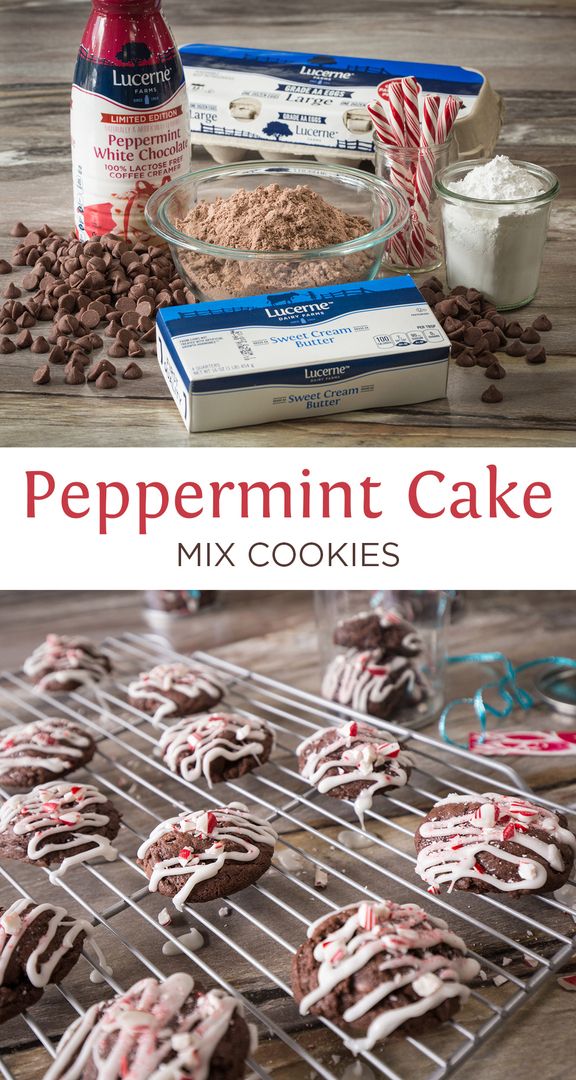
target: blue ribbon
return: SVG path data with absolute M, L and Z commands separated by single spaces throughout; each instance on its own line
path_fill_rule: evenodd
M 516 707 L 524 712 L 534 706 L 536 699 L 530 692 L 518 684 L 518 677 L 527 670 L 542 665 L 576 668 L 576 659 L 554 656 L 534 659 L 515 667 L 502 652 L 486 652 L 484 653 L 472 653 L 447 657 L 447 664 L 471 663 L 486 664 L 502 664 L 505 673 L 497 679 L 483 684 L 472 697 L 453 699 L 443 710 L 439 720 L 439 730 L 442 738 L 447 744 L 468 750 L 468 745 L 453 740 L 447 733 L 447 722 L 450 712 L 459 705 L 472 705 L 480 728 L 480 742 L 485 738 L 488 726 L 488 717 L 494 717 L 498 721 L 508 718 Z M 493 690 L 500 701 L 500 707 L 485 702 L 485 693 Z

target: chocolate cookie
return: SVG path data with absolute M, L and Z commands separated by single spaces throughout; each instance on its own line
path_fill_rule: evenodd
M 388 662 L 380 651 L 359 652 L 350 648 L 346 653 L 337 655 L 326 670 L 322 686 L 322 694 L 326 698 L 364 713 L 385 719 L 404 706 L 413 706 L 427 699 L 428 691 L 421 674 L 407 658 L 397 656 Z
M 185 719 L 165 731 L 160 741 L 164 760 L 172 772 L 179 773 L 185 780 L 196 781 L 203 775 L 210 787 L 217 782 L 239 778 L 268 760 L 273 744 L 272 732 L 264 720 L 254 716 L 246 717 L 226 712 L 202 713 L 193 719 Z
M 77 963 L 86 937 L 93 931 L 89 922 L 72 918 L 64 908 L 45 903 L 38 905 L 27 899 L 19 899 L 6 909 L 0 909 L 0 1024 L 27 1009 L 38 1001 L 48 983 L 59 983 Z
M 225 807 L 207 811 L 185 812 L 160 824 L 138 850 L 138 861 L 150 880 L 150 890 L 172 897 L 175 907 L 181 910 L 187 900 L 199 903 L 225 896 L 245 888 L 256 881 L 269 869 L 277 836 L 275 830 L 264 820 L 258 817 L 240 803 L 232 803 Z
M 14 726 L 3 730 L 0 735 L 0 783 L 7 787 L 28 788 L 62 777 L 83 766 L 93 758 L 96 748 L 93 738 L 78 725 L 66 719 L 54 717 Z
M 80 637 L 70 637 L 53 634 L 49 634 L 46 639 L 23 664 L 23 671 L 37 686 L 39 690 L 49 692 L 69 692 L 100 681 L 113 670 L 109 657 L 88 639 Z
M 380 650 L 383 656 L 401 655 L 407 657 L 414 657 L 422 652 L 423 644 L 416 629 L 395 612 L 378 608 L 373 611 L 359 613 L 337 623 L 333 636 L 334 644 L 359 650 Z
M 430 916 L 415 904 L 365 902 L 340 909 L 319 920 L 310 927 L 307 940 L 298 950 L 293 959 L 292 988 L 302 1015 L 318 1015 L 336 1023 L 346 1034 L 346 1045 L 354 1054 L 370 1049 L 378 1042 L 396 1031 L 408 1035 L 417 1035 L 452 1017 L 470 994 L 467 984 L 479 973 L 479 963 L 466 955 L 465 942 L 448 929 L 444 921 Z M 352 1037 L 357 1033 L 363 1034 L 363 1038 Z
M 92 1006 L 66 1030 L 58 1046 L 56 1057 L 43 1080 L 96 1080 L 104 1072 L 111 1077 L 129 1076 L 139 1080 L 152 1076 L 177 1077 L 181 1080 L 241 1080 L 245 1075 L 246 1056 L 254 1049 L 255 1036 L 244 1020 L 241 1006 L 236 998 L 219 989 L 204 992 L 194 988 L 194 979 L 187 973 L 176 973 L 161 982 L 151 977 L 137 982 L 126 992 Z
M 94 787 L 88 784 L 73 784 L 62 782 L 36 787 L 30 793 L 13 795 L 0 808 L 0 857 L 18 859 L 51 869 L 53 878 L 63 875 L 70 866 L 100 858 L 110 861 L 116 858 L 117 852 L 110 842 L 119 831 L 120 815 L 114 806 Z
M 388 790 L 404 786 L 407 782 L 411 771 L 411 759 L 398 742 L 388 741 L 383 733 L 365 723 L 352 721 L 339 728 L 320 729 L 302 742 L 297 749 L 300 773 L 306 779 L 322 793 L 341 800 L 352 801 L 357 814 L 362 822 L 364 812 L 371 808 L 374 795 L 378 793 L 385 794 Z
M 420 824 L 415 836 L 417 854 L 416 871 L 429 885 L 429 892 L 439 893 L 444 887 L 478 893 L 506 892 L 515 898 L 528 893 L 544 893 L 556 890 L 566 883 L 571 873 L 576 851 L 576 838 L 568 828 L 566 818 L 520 797 L 488 793 L 476 796 L 451 794 L 436 804 Z
M 183 717 L 208 710 L 217 704 L 223 697 L 223 688 L 215 674 L 192 663 L 175 662 L 156 666 L 146 673 L 142 673 L 128 688 L 130 704 L 152 716 L 152 722 L 156 724 L 168 718 Z

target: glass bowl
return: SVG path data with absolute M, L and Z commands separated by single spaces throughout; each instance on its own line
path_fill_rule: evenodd
M 215 300 L 354 282 L 373 278 L 378 274 L 385 245 L 406 223 L 409 211 L 405 198 L 389 183 L 373 175 L 353 168 L 299 161 L 279 162 L 254 161 L 207 168 L 192 172 L 159 188 L 149 200 L 146 209 L 146 219 L 153 231 L 168 244 L 179 273 L 200 300 Z M 260 186 L 270 184 L 293 187 L 305 184 L 341 210 L 366 218 L 370 226 L 366 234 L 347 242 L 316 249 L 258 251 L 214 245 L 189 236 L 178 224 L 197 203 L 231 195 L 240 188 L 251 191 Z

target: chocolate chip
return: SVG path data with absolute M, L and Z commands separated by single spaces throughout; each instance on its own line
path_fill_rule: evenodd
M 466 297 L 469 302 L 474 303 L 482 299 L 483 299 L 483 294 L 476 289 L 472 288 L 468 288 L 466 292 Z
M 444 330 L 446 334 L 450 336 L 464 330 L 464 324 L 460 320 L 456 319 L 452 316 L 447 316 L 444 323 Z
M 475 356 L 476 362 L 480 367 L 487 368 L 493 364 L 498 362 L 497 358 L 494 354 L 489 351 L 484 351 L 477 354 L 473 351 Z
M 32 314 L 28 311 L 24 311 L 16 320 L 17 325 L 21 328 L 28 328 L 36 324 L 36 320 Z
M 43 336 L 38 336 L 32 343 L 30 347 L 31 352 L 36 353 L 45 353 L 50 351 L 50 345 Z
M 127 311 L 136 311 L 136 303 L 133 299 L 126 297 L 121 297 L 116 303 L 116 310 L 119 312 L 124 313 Z
M 489 347 L 487 339 L 482 333 L 481 337 L 471 346 L 473 354 L 478 355 L 487 351 Z
M 542 364 L 546 362 L 546 349 L 540 344 L 536 344 L 529 348 L 526 357 L 527 362 L 531 364 Z
M 93 330 L 98 326 L 101 320 L 100 312 L 94 309 L 87 307 L 79 316 L 78 320 L 82 327 L 83 327 L 87 330 Z
M 76 339 L 75 344 L 76 347 L 86 353 L 93 352 L 94 346 L 92 342 L 91 335 L 84 335 Z
M 153 325 L 150 330 L 149 330 L 142 335 L 140 339 L 141 343 L 150 343 L 156 341 L 156 325 Z
M 476 366 L 477 360 L 471 353 L 466 350 L 456 358 L 456 364 L 463 367 L 469 367 Z
M 58 319 L 57 326 L 60 332 L 64 334 L 77 334 L 80 326 L 78 319 L 71 314 L 67 314 Z
M 96 379 L 95 384 L 98 389 L 112 389 L 117 387 L 118 383 L 117 379 L 112 374 L 107 371 L 103 371 Z
M 129 357 L 137 358 L 141 358 L 146 355 L 145 351 L 138 342 L 134 341 L 129 343 L 128 349 L 128 353 Z
M 64 378 L 64 382 L 69 385 L 80 385 L 85 383 L 85 375 L 82 369 L 75 364 L 70 363 L 66 365 Z
M 9 335 L 16 334 L 18 330 L 17 324 L 11 319 L 4 319 L 0 326 L 0 334 L 5 335 Z
M 16 351 L 16 345 L 8 336 L 3 336 L 0 340 L 0 353 L 4 354 L 8 354 L 12 353 Z
M 539 333 L 532 327 L 527 327 L 523 332 L 519 340 L 527 344 L 534 344 L 540 342 L 541 338 Z
M 493 352 L 497 350 L 502 343 L 498 332 L 494 329 L 485 333 L 486 340 L 489 350 Z
M 481 394 L 481 400 L 486 403 L 500 403 L 503 399 L 503 394 L 497 387 L 492 384 Z
M 102 375 L 103 372 L 109 372 L 110 375 L 116 375 L 116 367 L 107 360 L 100 360 L 90 368 L 87 378 L 89 382 L 95 382 L 99 375 Z
M 495 326 L 502 330 L 506 328 L 507 324 L 507 320 L 505 316 L 497 313 L 492 316 L 492 321 Z
M 37 385 L 43 385 L 49 383 L 51 378 L 50 369 L 48 364 L 44 364 L 35 370 L 32 377 L 32 382 Z
M 119 341 L 115 341 L 108 350 L 108 356 L 115 358 L 121 358 L 126 357 L 127 353 L 127 349 Z
M 151 300 L 148 299 L 139 301 L 136 307 L 137 313 L 142 316 L 149 317 L 153 315 L 155 306 Z
M 18 222 L 12 227 L 10 231 L 10 235 L 14 237 L 22 237 L 27 236 L 29 230 L 22 222 Z
M 48 359 L 51 363 L 56 364 L 62 364 L 66 362 L 66 355 L 63 349 L 56 344 L 51 350 L 49 354 Z
M 546 332 L 552 330 L 552 323 L 549 318 L 546 314 L 540 314 L 532 323 L 532 327 L 537 331 L 541 331 Z
M 437 293 L 433 290 L 426 287 L 427 286 L 422 285 L 419 289 L 423 299 L 432 307 L 438 302 L 438 297 Z
M 454 299 L 448 298 L 441 301 L 435 305 L 435 313 L 446 317 L 450 316 L 455 317 L 458 313 L 458 307 L 457 303 Z M 175 295 L 173 299 L 177 299 Z
M 512 338 L 520 338 L 523 332 L 523 328 L 519 323 L 515 321 L 516 322 L 509 322 L 506 326 L 505 330 L 507 337 Z
M 0 274 L 8 274 L 12 273 L 12 265 L 8 261 L 4 259 L 0 259 Z
M 487 331 L 491 331 L 495 328 L 493 322 L 485 318 L 478 320 L 476 326 L 484 332 Z
M 133 328 L 126 327 L 117 331 L 116 335 L 116 342 L 126 348 L 128 348 L 130 342 L 138 339 L 139 335 Z
M 138 364 L 134 362 L 130 362 L 126 367 L 122 374 L 122 378 L 128 380 L 136 380 L 142 378 L 143 374 L 142 370 Z
M 19 350 L 26 349 L 30 347 L 32 343 L 33 339 L 29 329 L 26 328 L 20 332 L 16 338 L 16 345 Z
M 483 339 L 482 331 L 475 326 L 469 326 L 464 330 L 463 340 L 466 345 L 473 346 Z
M 513 357 L 520 357 L 525 356 L 527 352 L 527 348 L 521 343 L 520 339 L 512 339 L 505 350 L 506 354 Z
M 70 357 L 70 362 L 71 362 L 83 368 L 89 364 L 90 360 L 89 356 L 83 351 L 78 349 L 74 349 Z
M 488 378 L 496 380 L 500 380 L 506 376 L 506 370 L 500 362 L 496 360 L 487 367 L 484 372 L 484 375 Z
M 39 276 L 35 273 L 31 272 L 22 277 L 22 287 L 28 291 L 32 291 L 38 288 L 39 282 Z
M 12 282 L 10 282 L 3 294 L 5 298 L 9 299 L 13 299 L 18 298 L 22 295 L 20 289 Z
M 95 333 L 91 333 L 89 336 L 91 344 L 93 350 L 103 347 L 103 340 L 101 336 Z
M 121 323 L 122 327 L 128 328 L 132 327 L 133 328 L 137 327 L 139 323 L 140 317 L 136 311 L 126 311 L 122 314 Z

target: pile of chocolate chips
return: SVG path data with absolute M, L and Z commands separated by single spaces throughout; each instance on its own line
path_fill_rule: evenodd
M 0 354 L 29 348 L 35 354 L 47 354 L 47 361 L 34 372 L 33 381 L 37 386 L 50 382 L 55 365 L 62 365 L 65 383 L 76 386 L 92 381 L 98 389 L 112 389 L 117 386 L 115 360 L 128 359 L 121 376 L 128 380 L 141 378 L 143 369 L 135 362 L 146 355 L 143 344 L 155 341 L 155 313 L 163 306 L 195 302 L 195 297 L 178 275 L 167 248 L 143 242 L 130 243 L 111 233 L 82 243 L 72 235 L 65 237 L 46 226 L 31 232 L 23 223 L 17 223 L 10 233 L 21 240 L 12 255 L 12 262 L 0 259 L 0 274 L 9 275 L 15 268 L 26 267 L 26 272 L 18 285 L 12 281 L 3 292 L 4 302 L 0 311 Z M 109 358 L 91 362 L 91 354 L 104 345 L 103 337 L 111 339 L 107 353 Z M 30 330 L 36 323 L 51 323 L 47 334 L 33 337 Z
M 506 369 L 494 353 L 503 351 L 511 357 L 524 357 L 529 364 L 542 364 L 546 362 L 546 352 L 539 333 L 549 331 L 553 326 L 547 315 L 541 313 L 530 325 L 523 327 L 519 322 L 499 313 L 489 299 L 476 289 L 457 286 L 445 294 L 442 282 L 436 277 L 430 277 L 419 288 L 424 298 L 431 307 L 451 342 L 451 354 L 457 365 L 464 367 L 482 367 L 485 375 L 492 382 L 481 395 L 481 400 L 487 403 L 497 403 L 502 401 L 504 395 L 494 382 L 505 378 Z

